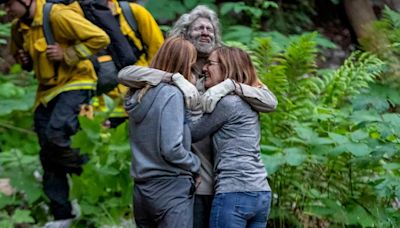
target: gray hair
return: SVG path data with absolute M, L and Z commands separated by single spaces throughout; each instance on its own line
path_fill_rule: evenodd
M 219 46 L 221 45 L 221 41 L 220 30 L 219 20 L 216 13 L 208 7 L 204 5 L 199 5 L 193 9 L 188 13 L 184 14 L 178 19 L 169 33 L 169 36 L 176 36 L 183 35 L 187 40 L 188 38 L 188 34 L 191 24 L 199 18 L 205 18 L 209 20 L 213 26 L 214 29 L 216 45 Z

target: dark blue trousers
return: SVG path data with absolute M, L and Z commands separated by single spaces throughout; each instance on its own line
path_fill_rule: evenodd
M 72 91 L 67 91 L 60 94 L 49 102 L 46 106 L 41 105 L 36 108 L 34 115 L 34 123 L 35 131 L 38 135 L 39 143 L 41 148 L 40 153 L 40 159 L 44 171 L 43 180 L 43 185 L 44 191 L 50 201 L 50 208 L 55 220 L 73 218 L 71 204 L 69 200 L 69 188 L 67 174 L 75 174 L 79 175 L 82 171 L 82 165 L 87 159 L 83 156 L 79 154 L 79 150 L 70 148 L 71 141 L 70 137 L 77 132 L 79 126 L 78 117 L 81 105 L 89 103 L 91 97 L 92 91 L 84 90 L 76 90 Z

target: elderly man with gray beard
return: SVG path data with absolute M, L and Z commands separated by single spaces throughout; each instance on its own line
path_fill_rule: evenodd
M 230 93 L 235 93 L 241 97 L 255 110 L 261 112 L 270 112 L 275 110 L 277 105 L 277 101 L 274 95 L 265 85 L 258 88 L 235 82 L 229 79 L 209 89 L 205 93 L 204 84 L 204 77 L 202 73 L 202 69 L 206 62 L 209 55 L 215 47 L 221 46 L 221 41 L 219 21 L 215 12 L 205 6 L 198 6 L 190 12 L 181 16 L 174 25 L 169 34 L 171 36 L 183 36 L 193 44 L 196 48 L 198 53 L 197 60 L 192 70 L 197 79 L 196 86 L 194 86 L 178 73 L 174 74 L 138 66 L 130 66 L 121 70 L 118 76 L 120 83 L 133 89 L 137 89 L 142 88 L 147 85 L 157 85 L 161 82 L 170 82 L 175 85 L 183 92 L 187 109 L 191 110 L 192 117 L 201 116 L 202 112 L 212 112 L 219 100 L 226 95 Z M 208 227 L 211 207 L 214 193 L 213 186 L 213 171 L 212 150 L 210 138 L 208 137 L 199 142 L 192 144 L 192 151 L 197 154 L 201 161 L 201 182 L 196 191 L 194 210 L 194 226 L 199 228 Z M 202 94 L 201 99 L 201 106 L 199 93 Z

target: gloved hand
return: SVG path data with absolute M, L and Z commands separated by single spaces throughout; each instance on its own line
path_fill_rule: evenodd
M 196 87 L 191 83 L 183 77 L 184 76 L 178 73 L 177 73 L 173 75 L 172 76 L 172 83 L 178 87 L 182 92 L 184 95 L 185 103 L 187 108 L 190 109 L 195 109 L 198 104 L 200 101 L 200 95 Z
M 216 105 L 219 101 L 221 98 L 234 91 L 235 91 L 235 83 L 232 79 L 227 79 L 222 82 L 210 88 L 202 95 L 201 100 L 202 107 L 204 112 L 209 113 L 211 113 L 214 109 Z

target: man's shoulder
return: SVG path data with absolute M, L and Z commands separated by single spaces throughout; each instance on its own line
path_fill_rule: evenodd
M 70 4 L 66 5 L 61 3 L 57 3 L 53 4 L 51 11 L 50 17 L 51 21 L 56 20 L 68 20 L 72 18 L 70 17 L 84 17 L 84 14 L 82 9 L 77 1 L 75 1 Z

